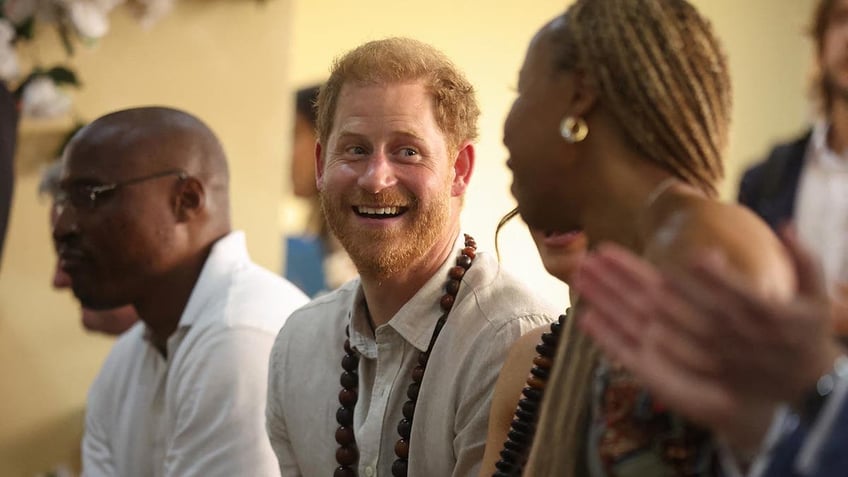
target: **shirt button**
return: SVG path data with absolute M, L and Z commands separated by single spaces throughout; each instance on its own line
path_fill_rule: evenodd
M 374 471 L 373 467 L 369 466 L 368 465 L 365 469 L 365 473 L 367 477 L 371 477 L 374 475 Z

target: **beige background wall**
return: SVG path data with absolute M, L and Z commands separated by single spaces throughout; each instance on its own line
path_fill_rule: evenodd
M 206 119 L 221 137 L 232 159 L 234 223 L 248 232 L 248 244 L 255 259 L 268 268 L 280 270 L 279 234 L 296 230 L 301 212 L 289 194 L 284 175 L 289 144 L 291 92 L 296 87 L 323 78 L 333 57 L 362 42 L 391 35 L 409 35 L 439 46 L 461 66 L 478 89 L 483 111 L 477 164 L 464 215 L 464 225 L 486 249 L 491 249 L 497 219 L 513 206 L 500 133 L 526 46 L 536 29 L 563 9 L 567 2 L 548 0 L 529 1 L 433 0 L 427 2 L 307 0 L 269 0 L 263 7 L 247 0 L 182 0 L 178 9 L 150 31 L 143 31 L 120 12 L 113 16 L 113 31 L 92 49 L 80 49 L 74 62 L 86 85 L 75 97 L 80 116 L 90 119 L 115 108 L 152 103 L 183 107 Z M 85 392 L 112 341 L 82 332 L 71 297 L 48 288 L 54 262 L 47 231 L 47 204 L 35 198 L 38 169 L 31 159 L 21 158 L 13 213 L 0 278 L 0 392 L 0 475 L 25 476 L 74 459 Z M 814 0 L 699 0 L 695 2 L 713 20 L 729 51 L 734 80 L 735 110 L 725 196 L 732 196 L 742 165 L 763 155 L 769 143 L 800 131 L 808 112 L 804 96 L 809 49 L 801 34 Z M 504 230 L 501 245 L 504 264 L 556 303 L 566 306 L 565 287 L 544 275 L 526 229 L 518 222 Z M 57 127 L 26 123 L 22 147 L 38 149 Z M 61 55 L 49 31 L 38 44 L 38 54 L 47 64 Z
M 281 174 L 284 151 L 283 133 L 290 122 L 286 50 L 290 32 L 290 3 L 285 0 L 272 0 L 263 4 L 249 0 L 180 0 L 178 9 L 149 31 L 143 30 L 121 10 L 112 15 L 112 32 L 91 48 L 79 48 L 72 63 L 85 85 L 74 97 L 79 116 L 89 120 L 112 110 L 136 105 L 159 104 L 183 108 L 203 118 L 218 134 L 231 158 L 234 225 L 247 231 L 249 251 L 260 264 L 277 269 L 280 259 L 276 207 L 284 185 Z M 13 211 L 0 276 L 0 432 L 0 476 L 30 476 L 77 457 L 85 393 L 113 341 L 83 332 L 70 293 L 50 290 L 54 261 L 47 224 L 47 202 L 36 199 L 39 165 L 33 151 L 53 149 L 57 131 L 63 132 L 68 122 L 39 123 L 28 121 L 23 124 Z M 47 64 L 63 57 L 53 31 L 40 31 L 38 43 L 24 53 L 28 58 L 38 57 Z

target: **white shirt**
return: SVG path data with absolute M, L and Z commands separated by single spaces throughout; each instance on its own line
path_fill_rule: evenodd
M 827 143 L 829 124 L 820 121 L 814 127 L 805 158 L 796 199 L 794 216 L 800 237 L 805 245 L 810 248 L 822 263 L 825 279 L 831 293 L 835 292 L 838 282 L 848 284 L 848 157 L 842 156 L 830 149 Z
M 268 359 L 275 336 L 293 310 L 307 302 L 306 296 L 290 283 L 250 261 L 242 232 L 234 232 L 218 241 L 212 248 L 175 331 L 167 341 L 167 360 L 148 341 L 144 323 L 139 323 L 125 333 L 114 346 L 89 392 L 83 444 L 84 476 L 154 477 L 165 476 L 278 476 L 277 463 L 264 431 L 264 414 Z
M 279 335 L 272 351 L 267 416 L 268 431 L 284 476 L 328 476 L 338 465 L 335 460 L 338 399 L 345 328 L 350 323 L 350 342 L 360 352 L 358 400 L 354 412 L 354 430 L 359 453 L 357 473 L 360 477 L 391 476 L 395 444 L 399 437 L 397 426 L 419 352 L 425 351 L 441 312 L 438 303 L 461 242 L 457 242 L 452 255 L 432 278 L 391 319 L 372 334 L 367 321 L 364 298 L 358 278 L 295 312 Z M 492 389 L 511 343 L 526 331 L 552 321 L 557 311 L 539 300 L 498 265 L 497 261 L 487 253 L 479 253 L 464 277 L 454 305 L 430 357 L 416 407 L 411 434 L 408 467 L 410 477 L 477 476 L 484 449 Z

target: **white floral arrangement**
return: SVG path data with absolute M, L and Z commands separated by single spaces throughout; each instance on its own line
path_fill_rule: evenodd
M 70 86 L 78 87 L 79 83 L 73 71 L 61 65 L 46 69 L 39 66 L 22 78 L 16 43 L 33 39 L 36 24 L 50 24 L 57 28 L 68 56 L 73 54 L 74 37 L 89 45 L 109 33 L 109 13 L 119 5 L 126 4 L 144 27 L 150 27 L 172 9 L 175 0 L 0 0 L 0 80 L 8 85 L 18 84 L 13 92 L 20 102 L 22 116 L 36 118 L 48 118 L 62 116 L 70 110 L 71 100 L 61 87 Z

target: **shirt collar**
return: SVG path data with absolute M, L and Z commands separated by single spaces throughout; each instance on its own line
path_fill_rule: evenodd
M 454 261 L 460 249 L 464 247 L 464 239 L 461 233 L 455 241 L 451 254 L 438 270 L 424 285 L 390 320 L 386 325 L 394 330 L 406 341 L 422 352 L 426 351 L 438 320 L 442 313 L 440 302 L 441 297 L 444 293 L 444 286 L 447 280 L 448 271 L 455 265 Z M 364 295 L 361 284 L 353 298 L 349 314 L 350 330 L 350 343 L 364 356 L 371 359 L 376 358 L 376 343 L 370 328 L 368 320 Z
M 169 355 L 172 350 L 172 340 L 181 336 L 185 329 L 196 323 L 206 315 L 202 312 L 207 302 L 227 288 L 227 284 L 232 278 L 232 273 L 238 268 L 250 262 L 244 233 L 236 230 L 221 238 L 214 243 L 197 280 L 193 288 L 186 306 L 180 318 L 177 329 L 168 340 Z M 146 328 L 144 335 L 145 339 L 150 340 L 150 331 Z
M 821 167 L 828 169 L 833 169 L 844 170 L 848 169 L 848 157 L 843 156 L 832 150 L 828 144 L 828 135 L 831 127 L 830 123 L 824 120 L 819 120 L 814 124 L 810 141 L 810 145 L 812 154 L 808 155 L 810 161 Z

